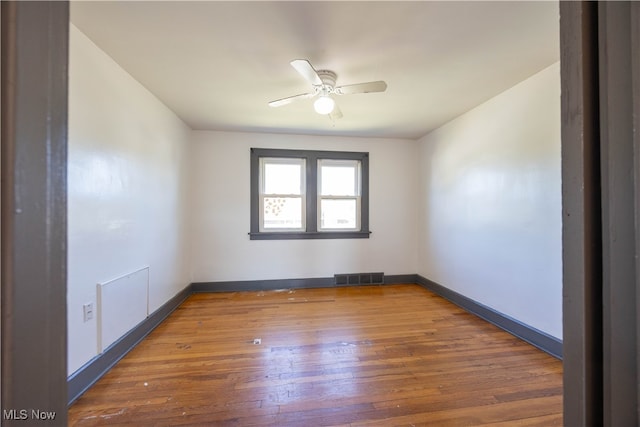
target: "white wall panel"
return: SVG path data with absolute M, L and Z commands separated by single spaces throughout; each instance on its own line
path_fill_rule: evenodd
M 145 267 L 97 285 L 97 307 L 98 329 L 98 352 L 102 352 L 141 322 L 149 315 L 148 299 L 149 289 L 149 268 Z
M 559 64 L 555 64 L 422 138 L 420 142 L 420 189 L 421 199 L 418 273 L 440 284 L 554 336 L 560 338 L 562 333 L 560 122 L 560 77 Z

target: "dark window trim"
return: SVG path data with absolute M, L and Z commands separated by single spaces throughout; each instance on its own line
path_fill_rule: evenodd
M 306 150 L 272 149 L 251 148 L 250 173 L 250 196 L 251 202 L 250 231 L 249 235 L 251 240 L 319 239 L 369 238 L 370 233 L 369 226 L 369 153 L 365 152 L 323 151 Z M 306 158 L 306 212 L 307 230 L 300 232 L 260 232 L 259 215 L 259 176 L 260 172 L 259 159 L 264 157 L 287 158 Z M 360 231 L 317 231 L 317 162 L 321 159 L 348 160 L 361 160 L 361 206 Z

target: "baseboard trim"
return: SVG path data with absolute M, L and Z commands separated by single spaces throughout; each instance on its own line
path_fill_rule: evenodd
M 287 289 L 320 288 L 342 287 L 349 286 L 380 286 L 380 284 L 361 284 L 355 285 L 351 284 L 335 285 L 335 277 L 322 277 L 320 278 L 309 278 L 287 279 L 235 281 L 203 282 L 198 282 L 192 283 L 192 290 L 194 293 L 205 292 L 227 292 L 260 291 Z M 384 275 L 384 284 L 415 283 L 416 277 L 415 273 L 406 275 Z
M 417 279 L 417 274 L 404 274 L 402 275 L 385 275 L 385 284 L 415 284 Z
M 478 302 L 419 275 L 415 275 L 415 282 L 426 289 L 448 300 L 469 312 L 489 322 L 536 347 L 557 358 L 562 360 L 562 341 L 544 332 L 523 323 L 509 316 L 495 310 Z
M 97 381 L 142 340 L 179 306 L 192 292 L 190 284 L 155 311 L 133 329 L 110 346 L 105 351 L 88 362 L 67 378 L 68 392 L 68 404 L 70 405 L 76 400 L 90 387 Z
M 261 280 L 231 281 L 207 282 L 198 282 L 192 283 L 192 291 L 196 293 L 203 292 L 232 292 L 255 291 L 261 291 L 287 289 L 319 288 L 334 287 L 334 278 L 312 278 Z

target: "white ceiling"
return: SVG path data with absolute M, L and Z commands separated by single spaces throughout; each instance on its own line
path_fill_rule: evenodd
M 393 2 L 285 1 L 279 2 L 129 1 L 107 2 L 88 1 L 71 3 L 71 21 L 134 77 L 159 98 L 191 127 L 200 130 L 225 130 L 415 138 L 423 135 L 559 60 L 559 20 L 558 3 L 549 1 L 521 2 Z M 337 85 L 343 85 L 384 79 L 388 85 L 387 92 L 342 96 L 336 99 L 345 117 L 333 123 L 328 117 L 315 114 L 309 99 L 278 108 L 268 107 L 269 101 L 310 91 L 311 87 L 289 64 L 292 59 L 307 59 L 318 69 L 330 69 L 338 74 Z

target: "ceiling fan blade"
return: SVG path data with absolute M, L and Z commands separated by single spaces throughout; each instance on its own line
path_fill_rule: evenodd
M 290 62 L 293 68 L 314 86 L 322 85 L 323 83 L 316 71 L 308 61 L 303 59 L 297 59 Z
M 362 83 L 342 86 L 334 88 L 334 93 L 341 95 L 354 94 L 360 93 L 383 92 L 386 90 L 387 86 L 386 82 L 382 81 L 375 81 L 373 82 Z
M 333 107 L 335 108 L 329 114 L 330 119 L 333 121 L 340 119 L 343 117 L 343 114 L 337 104 Z
M 295 101 L 303 99 L 310 98 L 316 95 L 316 94 L 317 93 L 314 92 L 310 93 L 306 93 L 284 98 L 277 100 L 272 101 L 267 104 L 271 107 L 278 107 L 282 106 L 287 105 Z

